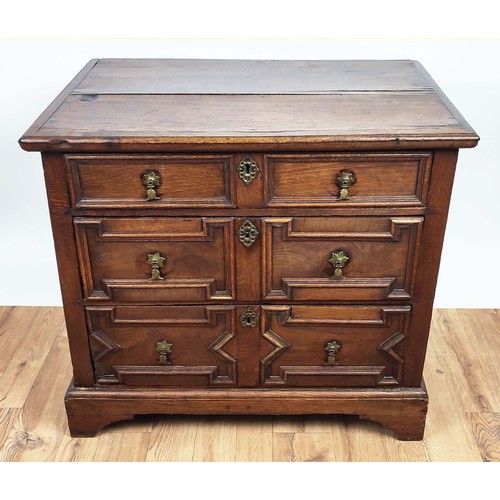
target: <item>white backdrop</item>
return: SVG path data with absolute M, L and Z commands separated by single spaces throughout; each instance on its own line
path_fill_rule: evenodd
M 482 138 L 477 149 L 461 150 L 450 212 L 435 303 L 436 307 L 483 308 L 500 307 L 500 270 L 498 249 L 500 242 L 500 119 L 500 68 L 497 63 L 500 52 L 500 40 L 227 40 L 0 40 L 2 68 L 0 80 L 0 147 L 2 162 L 0 170 L 0 305 L 60 305 L 61 301 L 43 178 L 39 154 L 23 152 L 16 142 L 32 122 L 89 59 L 104 57 L 234 58 L 253 59 L 416 59 L 421 62 Z

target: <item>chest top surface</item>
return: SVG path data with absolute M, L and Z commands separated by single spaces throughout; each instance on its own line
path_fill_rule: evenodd
M 474 147 L 479 138 L 421 65 L 415 61 L 284 61 L 137 59 L 99 59 L 90 61 L 21 138 L 20 143 L 24 149 L 38 151 L 179 151 L 249 149 L 264 150 L 311 150 L 433 148 Z

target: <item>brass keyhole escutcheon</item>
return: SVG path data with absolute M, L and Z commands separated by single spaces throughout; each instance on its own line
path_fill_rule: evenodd
M 163 267 L 166 258 L 162 256 L 159 252 L 155 252 L 157 253 L 152 253 L 148 254 L 148 258 L 146 263 L 152 267 L 152 274 L 150 280 L 164 280 L 160 273 L 160 268 Z
M 247 154 L 239 163 L 237 167 L 237 171 L 239 176 L 243 181 L 246 185 L 250 185 L 256 177 L 260 170 L 256 162 Z
M 336 359 L 336 355 L 341 348 L 341 343 L 335 340 L 334 340 L 327 342 L 324 348 L 327 353 L 328 356 L 326 364 L 324 365 L 333 366 L 337 365 Z
M 331 277 L 335 279 L 340 279 L 344 277 L 343 274 L 343 268 L 346 266 L 350 259 L 347 255 L 343 250 L 337 250 L 336 252 L 332 252 L 331 256 L 328 262 L 334 266 L 334 275 Z
M 168 354 L 172 352 L 172 348 L 173 344 L 168 342 L 167 340 L 163 340 L 156 343 L 156 351 L 159 353 L 160 357 L 158 362 L 161 364 L 167 365 L 171 364 L 168 358 Z
M 253 328 L 257 326 L 258 318 L 257 314 L 249 307 L 240 315 L 240 316 L 239 320 L 243 327 L 248 328 L 248 327 Z
M 354 173 L 349 171 L 342 171 L 337 178 L 337 182 L 340 188 L 338 200 L 349 200 L 348 191 L 349 187 L 351 187 L 356 181 Z
M 240 227 L 238 230 L 238 236 L 241 243 L 247 248 L 251 247 L 258 237 L 259 236 L 259 232 L 254 224 L 247 219 Z
M 161 199 L 157 195 L 156 190 L 160 185 L 160 177 L 158 173 L 152 170 L 151 172 L 143 174 L 143 183 L 146 188 L 146 200 L 151 201 Z

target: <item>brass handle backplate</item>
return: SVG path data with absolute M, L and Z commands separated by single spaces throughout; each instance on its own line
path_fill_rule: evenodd
M 352 186 L 356 181 L 355 176 L 353 172 L 346 171 L 342 171 L 337 178 L 337 182 L 341 189 L 340 188 L 339 196 L 338 200 L 349 200 L 348 192 L 348 188 Z
M 167 365 L 171 364 L 168 358 L 168 354 L 172 352 L 172 348 L 173 344 L 168 342 L 167 340 L 163 340 L 156 343 L 156 351 L 159 353 L 160 357 L 158 362 L 161 364 Z
M 240 227 L 238 230 L 238 236 L 241 243 L 247 248 L 251 247 L 258 237 L 259 236 L 259 232 L 254 224 L 247 219 Z
M 146 173 L 142 175 L 143 181 L 144 186 L 145 184 L 146 190 L 146 200 L 151 201 L 161 199 L 157 195 L 156 190 L 160 185 L 160 177 L 158 173 L 154 171 L 149 172 L 151 173 Z
M 328 262 L 334 266 L 334 275 L 331 277 L 337 279 L 343 278 L 343 269 L 346 265 L 350 259 L 347 255 L 343 250 L 337 250 L 336 252 L 332 252 L 331 256 Z
M 159 252 L 155 252 L 157 253 L 152 253 L 148 254 L 148 258 L 146 263 L 152 267 L 152 271 L 151 280 L 161 280 L 165 279 L 161 275 L 159 270 L 164 264 L 166 258 L 162 256 Z
M 333 366 L 337 365 L 336 357 L 335 357 L 338 352 L 341 348 L 341 343 L 335 340 L 334 340 L 327 342 L 324 348 L 327 353 L 328 357 L 326 362 L 325 365 Z
M 258 174 L 260 170 L 256 162 L 247 154 L 239 163 L 237 167 L 237 171 L 239 176 L 243 181 L 246 185 L 250 185 Z
M 243 327 L 249 327 L 253 328 L 257 326 L 258 318 L 257 314 L 249 307 L 240 315 L 239 320 Z

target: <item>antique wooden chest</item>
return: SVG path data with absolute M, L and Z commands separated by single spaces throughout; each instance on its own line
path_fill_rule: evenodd
M 434 295 L 458 148 L 476 146 L 478 137 L 417 61 L 277 61 L 105 59 L 90 61 L 19 141 L 25 150 L 42 152 L 74 377 L 65 399 L 69 424 L 73 436 L 92 436 L 109 423 L 142 414 L 355 414 L 390 427 L 399 439 L 422 439 L 428 400 L 422 377 Z

